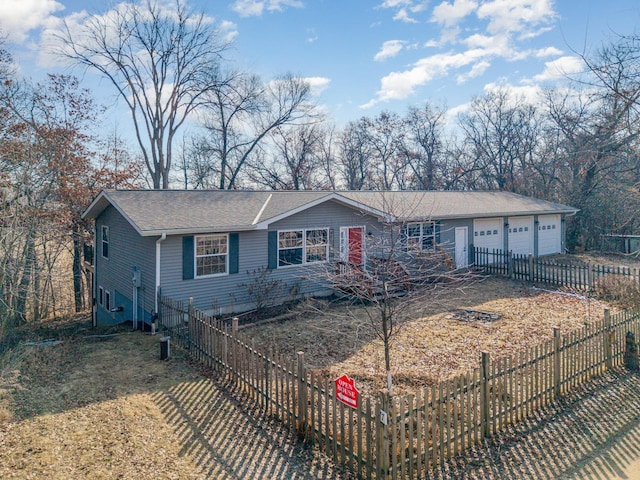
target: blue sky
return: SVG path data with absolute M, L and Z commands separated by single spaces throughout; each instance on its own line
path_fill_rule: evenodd
M 315 99 L 338 125 L 365 115 L 372 116 L 384 109 L 403 114 L 409 105 L 422 105 L 426 100 L 447 105 L 452 112 L 463 110 L 470 99 L 497 85 L 510 86 L 530 98 L 543 86 L 563 81 L 563 73 L 570 74 L 582 68 L 573 50 L 590 52 L 611 39 L 613 33 L 630 34 L 638 30 L 640 3 L 636 0 L 430 0 L 191 0 L 190 5 L 207 13 L 234 43 L 230 56 L 239 66 L 256 73 L 266 80 L 286 71 L 308 78 L 316 95 Z M 118 3 L 93 0 L 0 0 L 0 28 L 9 38 L 9 47 L 16 58 L 23 74 L 38 79 L 47 72 L 60 72 L 60 62 L 47 53 L 47 32 L 56 29 L 63 19 L 72 23 L 81 23 L 91 14 L 103 13 Z M 89 75 L 84 76 L 85 84 L 99 96 L 110 87 Z

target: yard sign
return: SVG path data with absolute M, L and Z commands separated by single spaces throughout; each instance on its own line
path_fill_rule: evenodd
M 342 376 L 335 380 L 335 385 L 336 399 L 348 406 L 354 408 L 358 408 L 358 401 L 359 393 L 354 384 L 354 379 L 350 378 L 344 374 Z

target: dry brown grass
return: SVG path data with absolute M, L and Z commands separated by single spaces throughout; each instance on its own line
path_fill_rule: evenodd
M 159 361 L 159 337 L 120 328 L 114 336 L 94 337 L 97 332 L 89 329 L 86 321 L 42 330 L 21 330 L 21 341 L 10 351 L 0 353 L 0 478 L 5 479 L 156 479 L 214 479 L 245 478 L 271 480 L 298 479 L 342 479 L 324 457 L 295 443 L 292 434 L 281 425 L 270 421 L 258 422 L 249 405 L 241 405 L 232 394 L 201 371 L 198 365 L 188 361 L 183 351 L 173 347 L 170 361 Z M 63 342 L 49 346 L 27 346 L 25 342 L 54 337 Z
M 552 338 L 553 326 L 559 326 L 562 334 L 582 327 L 586 321 L 601 319 L 607 304 L 596 300 L 533 289 L 528 284 L 495 278 L 489 278 L 465 288 L 451 291 L 423 310 L 414 320 L 407 322 L 393 340 L 391 349 L 392 365 L 396 394 L 412 391 L 478 367 L 481 351 L 489 351 L 494 358 L 511 355 L 528 346 L 532 346 Z M 295 319 L 250 328 L 245 331 L 259 345 L 275 347 L 290 355 L 299 350 L 304 351 L 306 364 L 320 372 L 336 377 L 344 373 L 354 378 L 362 394 L 373 395 L 385 386 L 384 353 L 381 342 L 372 334 L 368 318 L 358 307 L 343 304 L 335 306 L 320 303 L 313 312 L 306 311 Z M 467 322 L 454 319 L 454 312 L 462 308 L 499 313 L 503 317 L 493 322 Z

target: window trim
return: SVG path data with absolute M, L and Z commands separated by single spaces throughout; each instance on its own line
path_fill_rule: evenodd
M 418 239 L 419 251 L 430 251 L 436 249 L 437 241 L 437 222 L 433 220 L 422 222 L 410 222 L 405 225 L 406 249 L 411 251 L 410 239 Z M 418 236 L 409 236 L 409 228 L 417 225 L 420 227 L 420 232 Z M 432 238 L 431 247 L 424 248 L 424 243 L 427 238 Z M 427 235 L 424 232 L 427 225 L 431 226 L 431 234 Z
M 104 299 L 105 299 L 104 303 L 104 307 L 109 313 L 111 309 L 111 295 L 109 291 L 107 290 L 104 291 L 105 296 Z
M 104 288 L 101 286 L 99 286 L 98 289 L 98 304 L 101 306 L 105 305 L 104 304 Z
M 193 256 L 194 267 L 193 274 L 193 279 L 219 277 L 229 275 L 229 262 L 230 252 L 229 233 L 209 233 L 211 234 L 194 235 Z M 205 237 L 224 237 L 226 245 L 226 252 L 223 254 L 198 255 L 198 240 Z M 224 272 L 201 275 L 198 274 L 198 258 L 212 257 L 215 256 L 225 256 L 225 268 Z
M 277 230 L 276 264 L 278 269 L 296 267 L 326 263 L 329 261 L 330 251 L 330 227 L 318 227 L 316 228 L 302 228 Z M 307 245 L 307 237 L 308 233 L 313 231 L 324 231 L 326 235 L 325 254 L 325 260 L 313 261 L 307 261 L 308 253 L 308 247 L 315 247 L 322 246 L 322 244 L 316 245 Z M 302 243 L 300 247 L 290 247 L 280 248 L 280 234 L 289 232 L 302 232 Z M 284 250 L 293 250 L 299 248 L 302 250 L 301 259 L 301 263 L 280 265 L 280 252 Z
M 101 225 L 101 256 L 105 259 L 109 259 L 110 234 L 110 229 L 108 225 Z M 107 254 L 105 257 L 105 245 Z M 105 230 L 107 239 L 105 241 Z

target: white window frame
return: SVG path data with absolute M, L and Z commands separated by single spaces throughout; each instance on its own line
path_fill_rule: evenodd
M 205 235 L 198 235 L 194 236 L 194 278 L 206 278 L 224 276 L 229 274 L 229 234 L 207 234 Z M 225 238 L 226 251 L 224 253 L 208 254 L 198 254 L 198 241 L 208 237 L 214 237 Z M 199 275 L 198 272 L 198 258 L 217 257 L 222 257 L 225 256 L 224 268 L 224 272 Z
M 299 266 L 304 265 L 309 265 L 325 263 L 329 261 L 330 232 L 328 227 L 318 227 L 320 228 L 296 229 L 278 230 L 277 253 L 277 265 L 279 269 Z M 297 250 L 302 249 L 301 258 L 301 263 L 281 264 L 280 258 L 280 252 L 286 250 Z M 292 233 L 290 232 L 301 233 L 301 243 L 299 246 L 281 247 L 281 239 L 280 235 L 284 233 Z M 324 231 L 326 238 L 326 244 L 308 244 L 308 236 L 310 232 L 314 232 L 316 231 Z M 324 245 L 325 249 L 324 260 L 308 261 L 309 251 L 311 247 L 321 247 Z
M 103 306 L 104 302 L 104 288 L 101 286 L 99 286 L 98 289 L 98 304 L 101 306 Z
M 110 241 L 110 230 L 108 225 L 102 225 L 101 228 L 101 254 L 102 258 L 109 259 Z M 104 255 L 105 251 L 105 246 L 106 244 L 107 254 L 106 256 Z M 105 241 L 105 231 L 107 239 Z
M 405 224 L 406 245 L 407 249 L 411 250 L 416 242 L 417 243 L 420 251 L 425 251 L 434 250 L 436 247 L 436 221 L 428 221 L 426 222 L 413 222 Z M 409 235 L 409 229 L 419 225 L 419 235 Z M 426 248 L 424 245 L 426 239 L 432 238 L 431 246 Z M 431 226 L 431 233 L 426 235 L 425 231 Z

